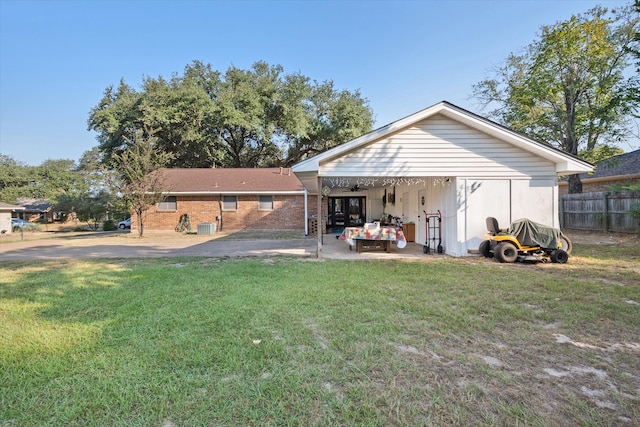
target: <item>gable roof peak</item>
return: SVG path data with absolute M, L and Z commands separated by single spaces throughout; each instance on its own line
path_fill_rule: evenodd
M 300 162 L 293 166 L 294 173 L 317 172 L 321 164 L 338 158 L 351 151 L 387 137 L 394 133 L 399 132 L 438 114 L 442 115 L 461 124 L 523 149 L 555 163 L 557 173 L 577 173 L 592 170 L 592 165 L 585 161 L 541 142 L 532 139 L 479 115 L 457 106 L 447 101 L 442 101 L 431 106 L 372 131 L 359 137 Z

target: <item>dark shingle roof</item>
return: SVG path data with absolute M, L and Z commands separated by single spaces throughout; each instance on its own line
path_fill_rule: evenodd
M 54 205 L 47 201 L 43 199 L 23 198 L 19 198 L 16 202 L 17 205 L 24 207 L 27 212 L 40 212 L 40 213 L 49 211 Z
M 169 193 L 226 193 L 235 192 L 239 193 L 278 192 L 303 192 L 304 188 L 301 182 L 289 168 L 178 168 L 174 169 L 162 169 L 164 186 Z
M 603 178 L 606 177 L 640 174 L 640 149 L 632 152 L 626 153 L 609 158 L 597 163 L 594 172 L 590 174 L 581 174 L 581 179 Z

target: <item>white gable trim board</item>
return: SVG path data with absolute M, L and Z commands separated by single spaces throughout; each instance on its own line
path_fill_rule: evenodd
M 557 175 L 590 171 L 592 165 L 540 143 L 528 139 L 494 123 L 447 103 L 443 102 L 295 165 L 293 170 L 311 194 L 319 194 L 321 187 L 330 190 L 330 196 L 347 194 L 351 186 L 358 184 L 367 201 L 367 221 L 378 219 L 383 211 L 382 198 L 385 191 L 395 193 L 397 203 L 385 205 L 384 212 L 416 223 L 416 242 L 424 245 L 426 238 L 426 223 L 423 213 L 441 212 L 444 253 L 455 256 L 466 256 L 472 248 L 476 250 L 485 232 L 485 217 L 494 215 L 504 227 L 516 219 L 525 217 L 537 222 L 559 227 Z M 321 208 L 322 198 L 318 197 L 318 211 L 322 212 Z M 319 254 L 322 246 L 319 235 Z

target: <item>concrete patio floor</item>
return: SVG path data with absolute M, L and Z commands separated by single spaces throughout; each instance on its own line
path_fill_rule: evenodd
M 442 257 L 447 255 L 439 254 L 423 254 L 423 245 L 413 242 L 407 243 L 406 247 L 401 249 L 394 243 L 391 245 L 391 249 L 389 253 L 379 249 L 373 250 L 364 250 L 360 253 L 357 252 L 355 246 L 350 251 L 348 243 L 344 240 L 336 239 L 336 235 L 328 234 L 324 234 L 323 240 L 322 258 L 331 259 L 367 260 L 382 259 L 397 259 L 412 260 L 423 259 L 433 257 Z

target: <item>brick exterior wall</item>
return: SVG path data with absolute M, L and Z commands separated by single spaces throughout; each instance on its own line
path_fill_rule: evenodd
M 611 191 L 609 187 L 613 185 L 637 185 L 640 181 L 637 179 L 621 179 L 618 177 L 612 177 L 611 181 L 603 178 L 598 179 L 590 182 L 589 180 L 583 180 L 583 193 L 600 192 L 607 191 Z M 558 186 L 558 192 L 560 196 L 568 194 L 568 183 L 564 182 L 560 182 Z
M 237 211 L 221 211 L 221 196 L 176 196 L 177 211 L 158 211 L 157 205 L 151 208 L 145 213 L 144 222 L 145 230 L 175 230 L 183 214 L 188 214 L 193 231 L 197 231 L 197 225 L 201 223 L 215 223 L 218 230 L 268 230 L 272 229 L 291 230 L 304 230 L 304 195 L 273 195 L 273 210 L 258 210 L 259 195 L 237 195 Z M 315 213 L 315 197 L 308 197 L 308 208 L 309 216 Z M 132 224 L 132 229 L 138 227 L 134 220 Z M 216 220 L 219 215 L 222 220 Z

